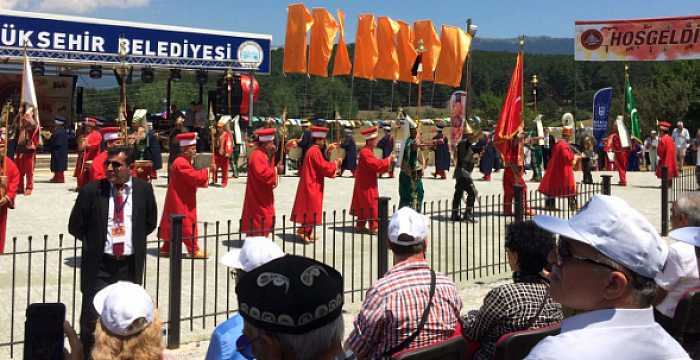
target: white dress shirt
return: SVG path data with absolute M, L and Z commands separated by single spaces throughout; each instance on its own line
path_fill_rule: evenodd
M 109 206 L 107 224 L 107 239 L 105 246 L 104 253 L 110 255 L 114 255 L 112 249 L 115 242 L 124 240 L 124 256 L 133 255 L 132 236 L 132 181 L 130 177 L 122 189 L 122 197 L 126 202 L 124 205 L 124 224 L 123 224 L 125 231 L 124 237 L 116 238 L 112 237 L 112 230 L 114 226 L 114 214 L 115 202 L 116 188 L 112 185 L 110 189 L 111 193 L 109 201 Z
M 700 287 L 700 280 L 698 272 L 697 260 L 694 246 L 683 242 L 676 242 L 669 246 L 669 252 L 663 272 L 659 273 L 655 279 L 655 282 L 668 293 L 664 300 L 656 306 L 657 310 L 669 318 L 673 318 L 676 307 L 682 296 L 688 289 Z
M 564 319 L 561 323 L 561 334 L 547 337 L 538 343 L 527 356 L 526 360 L 560 359 L 575 360 L 603 360 L 607 359 L 614 360 L 628 359 L 641 360 L 685 360 L 690 358 L 678 342 L 667 333 L 654 321 L 652 307 L 642 309 L 606 309 L 587 312 Z

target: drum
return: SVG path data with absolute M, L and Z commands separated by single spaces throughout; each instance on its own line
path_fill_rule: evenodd
M 151 160 L 136 160 L 134 164 L 134 175 L 138 178 L 146 181 L 150 181 L 153 167 L 153 164 Z
M 210 153 L 197 153 L 194 158 L 193 165 L 195 169 L 202 169 L 209 168 L 211 164 L 212 160 L 212 154 Z
M 378 159 L 382 159 L 383 157 L 383 150 L 379 148 L 374 148 L 373 151 L 374 156 Z
M 300 147 L 296 146 L 288 150 L 288 158 L 295 161 L 300 161 L 302 156 L 303 151 L 302 150 Z

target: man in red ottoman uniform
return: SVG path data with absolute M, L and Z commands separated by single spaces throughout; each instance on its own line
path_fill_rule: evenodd
M 564 127 L 562 130 L 562 138 L 554 145 L 550 159 L 544 176 L 540 184 L 538 191 L 547 196 L 546 205 L 546 210 L 556 210 L 555 197 L 567 197 L 570 210 L 576 210 L 576 188 L 573 167 L 576 159 L 575 155 L 569 146 L 569 141 L 573 132 L 571 127 Z
M 159 237 L 163 242 L 160 252 L 161 256 L 169 256 L 171 231 L 170 226 L 170 216 L 174 214 L 184 215 L 182 228 L 183 236 L 183 242 L 186 246 L 188 253 L 193 257 L 199 259 L 206 259 L 207 255 L 198 249 L 197 238 L 197 207 L 196 194 L 197 188 L 207 187 L 209 176 L 207 168 L 198 170 L 193 167 L 192 162 L 196 154 L 197 133 L 192 132 L 179 134 L 175 137 L 182 151 L 177 158 L 173 161 L 170 172 L 170 176 L 165 200 L 164 209 L 160 223 Z M 213 171 L 216 165 L 212 164 L 209 170 Z
M 301 225 L 296 232 L 306 244 L 315 240 L 313 233 L 314 225 L 322 224 L 323 210 L 324 177 L 334 177 L 342 159 L 338 159 L 334 162 L 327 161 L 324 155 L 326 151 L 325 145 L 328 128 L 316 126 L 311 126 L 311 132 L 312 144 L 305 153 L 302 166 L 299 174 L 300 178 L 291 217 L 291 221 Z
M 378 227 L 377 221 L 378 213 L 378 176 L 387 171 L 394 160 L 393 154 L 384 159 L 377 159 L 374 155 L 374 150 L 376 146 L 378 134 L 378 127 L 371 127 L 361 132 L 366 141 L 366 145 L 360 150 L 358 164 L 355 173 L 355 180 L 352 201 L 350 210 L 350 214 L 357 217 L 356 231 L 361 232 L 365 232 L 365 223 L 369 222 L 369 233 L 376 234 Z
M 658 160 L 658 164 L 656 170 L 656 175 L 660 180 L 662 177 L 661 170 L 662 166 L 667 168 L 667 180 L 670 180 L 674 177 L 679 177 L 679 172 L 676 161 L 676 151 L 675 144 L 672 137 L 668 134 L 671 127 L 670 123 L 663 121 L 658 124 L 660 131 L 659 143 L 657 148 Z M 673 183 L 669 181 L 669 186 Z
M 84 124 L 87 133 L 77 147 L 80 152 L 79 157 L 73 176 L 77 178 L 77 189 L 79 189 L 90 181 L 90 177 L 89 173 L 90 169 L 87 165 L 87 161 L 93 161 L 100 151 L 100 145 L 102 141 L 102 135 L 95 129 L 96 125 L 96 119 L 92 117 L 86 117 Z
M 222 176 L 222 187 L 226 187 L 228 183 L 229 160 L 233 153 L 233 137 L 227 125 L 227 121 L 225 119 L 221 119 L 217 124 L 216 134 L 215 136 L 216 142 L 214 158 L 214 162 L 216 166 L 215 170 L 212 173 L 212 183 L 216 184 L 218 180 L 218 172 L 221 168 Z
M 5 184 L 4 195 L 0 199 L 0 254 L 4 253 L 4 248 L 6 237 L 6 228 L 8 209 L 14 209 L 15 203 L 15 198 L 20 180 L 20 174 L 18 169 L 14 162 L 9 157 L 3 156 L 6 144 L 4 134 L 4 132 L 0 132 L 0 158 L 2 161 L 0 164 L 3 164 L 2 168 L 0 172 L 5 171 L 0 176 L 5 176 L 7 179 Z
M 120 135 L 120 128 L 116 127 L 108 127 L 100 129 L 101 138 L 105 141 L 105 149 L 97 154 L 93 160 L 91 167 L 89 170 L 89 182 L 101 180 L 106 178 L 105 163 L 108 158 L 108 149 L 109 149 L 115 146 L 122 145 L 124 142 Z
M 612 151 L 614 154 L 614 163 L 619 175 L 619 185 L 626 186 L 626 175 L 627 165 L 629 153 L 629 147 L 623 149 L 621 142 L 619 134 L 616 129 L 613 129 L 608 137 L 608 141 L 606 145 L 606 152 Z
M 19 178 L 18 193 L 24 193 L 25 197 L 31 195 L 34 183 L 33 179 L 35 158 L 36 158 L 36 152 L 40 142 L 40 127 L 34 116 L 35 108 L 31 107 L 18 118 L 19 133 L 17 142 L 16 153 L 16 164 L 19 171 Z M 26 189 L 25 186 L 25 178 L 26 180 Z
M 241 218 L 241 232 L 249 236 L 268 236 L 274 227 L 273 221 L 275 216 L 274 199 L 273 189 L 277 186 L 277 171 L 274 165 L 274 155 L 276 151 L 275 142 L 275 128 L 264 128 L 256 131 L 257 140 L 248 160 L 248 176 L 246 186 L 246 190 Z
M 509 216 L 514 215 L 513 209 L 513 205 L 515 194 L 515 185 L 522 185 L 522 193 L 523 209 L 524 213 L 531 213 L 531 210 L 528 208 L 526 199 L 527 187 L 524 178 L 524 144 L 525 134 L 521 129 L 513 138 L 513 140 L 508 142 L 510 156 L 507 158 L 501 154 L 504 164 L 504 175 L 502 180 L 504 195 L 504 215 Z

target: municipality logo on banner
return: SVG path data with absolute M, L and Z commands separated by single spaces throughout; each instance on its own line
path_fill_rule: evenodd
M 609 113 L 611 105 L 613 91 L 611 86 L 599 90 L 595 93 L 593 101 L 593 121 L 592 125 L 593 129 L 593 134 L 596 140 L 596 144 L 598 148 L 602 148 L 602 141 L 607 132 Z

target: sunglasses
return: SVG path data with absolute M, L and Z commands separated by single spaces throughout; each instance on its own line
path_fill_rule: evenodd
M 253 360 L 254 358 L 252 351 L 252 344 L 258 341 L 261 337 L 257 337 L 254 339 L 249 339 L 249 337 L 243 334 L 236 340 L 236 348 L 237 352 L 243 356 L 247 360 Z
M 107 168 L 111 165 L 112 168 L 116 170 L 117 169 L 125 165 L 121 163 L 116 161 L 110 161 L 108 160 L 104 162 L 105 169 L 106 168 Z
M 624 272 L 620 269 L 614 266 L 591 258 L 583 257 L 572 254 L 569 241 L 561 238 L 557 240 L 557 245 L 555 249 L 556 258 L 558 264 L 562 265 L 569 260 L 573 259 L 578 261 L 587 263 L 604 267 L 614 271 Z

